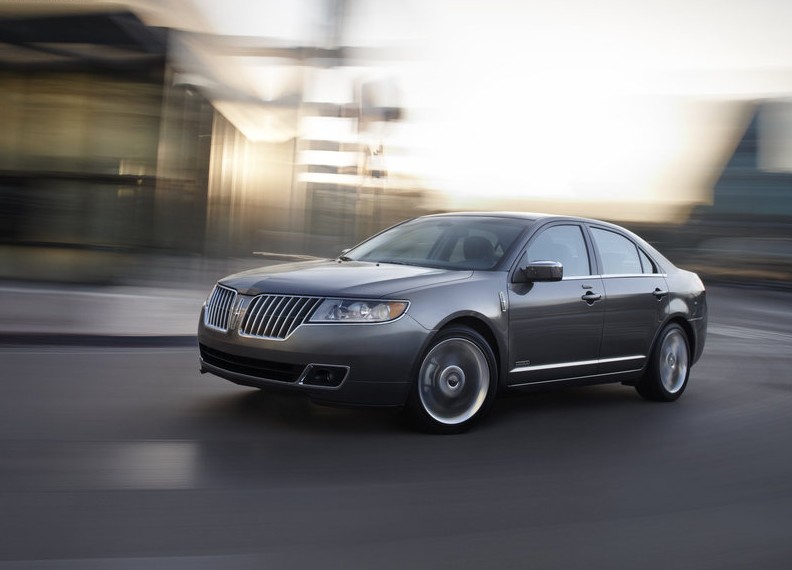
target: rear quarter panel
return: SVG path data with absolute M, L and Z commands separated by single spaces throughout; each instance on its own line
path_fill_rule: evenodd
M 694 272 L 678 269 L 669 272 L 666 277 L 669 288 L 669 319 L 681 317 L 688 323 L 692 336 L 692 362 L 695 363 L 700 357 L 703 351 L 706 340 L 708 314 L 705 288 L 701 280 Z

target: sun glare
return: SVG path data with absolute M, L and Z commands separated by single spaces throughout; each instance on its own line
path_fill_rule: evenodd
M 624 96 L 604 89 L 593 93 L 565 83 L 563 74 L 546 69 L 526 77 L 515 63 L 495 68 L 484 61 L 475 66 L 469 60 L 464 81 L 450 71 L 444 84 L 445 96 L 436 98 L 437 106 L 416 114 L 422 145 L 420 152 L 432 156 L 424 165 L 428 170 L 422 174 L 432 185 L 444 191 L 453 205 L 459 207 L 485 197 L 490 200 L 589 201 L 621 202 L 677 199 L 676 193 L 659 188 L 667 170 L 687 147 L 690 136 L 682 120 L 684 106 L 673 98 L 633 94 Z
M 405 92 L 411 94 L 412 139 L 422 142 L 413 149 L 421 155 L 420 176 L 448 196 L 450 207 L 497 206 L 500 200 L 516 206 L 538 203 L 566 211 L 600 207 L 598 214 L 616 218 L 660 218 L 709 199 L 709 191 L 701 171 L 715 167 L 724 148 L 723 139 L 712 135 L 720 127 L 712 120 L 714 111 L 699 103 L 707 98 L 696 75 L 669 68 L 669 57 L 651 54 L 640 43 L 626 44 L 638 33 L 621 30 L 617 22 L 605 22 L 598 32 L 596 19 L 606 16 L 593 14 L 589 29 L 572 26 L 559 9 L 506 3 L 503 10 L 483 11 L 464 1 L 456 9 L 443 15 L 445 24 L 435 29 L 423 52 L 426 59 L 401 75 Z M 539 22 L 526 33 L 525 21 Z M 618 20 L 618 12 L 607 17 Z
M 362 60 L 305 74 L 265 68 L 248 78 L 259 97 L 282 103 L 299 91 L 303 102 L 353 103 L 353 87 L 367 74 L 381 74 L 398 92 L 400 120 L 377 125 L 340 121 L 348 132 L 331 133 L 329 124 L 312 125 L 308 116 L 298 128 L 302 136 L 382 147 L 389 174 L 445 194 L 447 208 L 507 206 L 534 210 L 535 204 L 569 213 L 587 213 L 619 219 L 659 219 L 711 199 L 713 178 L 725 157 L 740 121 L 724 100 L 775 96 L 792 90 L 792 76 L 785 70 L 792 52 L 783 23 L 792 5 L 775 4 L 772 14 L 735 7 L 718 23 L 712 23 L 712 5 L 675 0 L 645 4 L 618 0 L 553 2 L 498 0 L 433 0 L 429 2 L 372 0 L 360 4 L 350 3 L 344 26 L 345 45 L 382 49 L 383 61 Z M 257 128 L 241 129 L 249 136 L 280 141 L 294 134 L 274 115 L 261 116 L 228 104 L 227 114 L 238 124 L 257 122 Z M 312 17 L 303 23 L 297 10 L 284 13 L 277 26 L 301 41 L 312 34 L 325 41 L 331 28 Z M 301 153 L 297 162 L 333 166 L 351 172 L 352 161 Z M 343 184 L 361 184 L 360 180 L 347 174 Z M 320 5 L 301 0 L 302 9 Z M 240 0 L 231 0 L 238 7 L 248 5 Z M 755 33 L 762 28 L 761 43 Z

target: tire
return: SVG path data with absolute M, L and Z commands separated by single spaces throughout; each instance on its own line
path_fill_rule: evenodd
M 636 383 L 635 388 L 641 396 L 648 400 L 664 402 L 674 401 L 680 397 L 687 386 L 690 370 L 690 349 L 687 335 L 680 325 L 673 323 L 665 327 L 656 341 L 648 368 L 644 376 Z
M 407 405 L 407 412 L 414 425 L 420 429 L 434 433 L 462 433 L 471 427 L 485 412 L 494 398 L 497 384 L 497 368 L 492 348 L 479 333 L 467 327 L 453 326 L 439 332 L 422 357 Z

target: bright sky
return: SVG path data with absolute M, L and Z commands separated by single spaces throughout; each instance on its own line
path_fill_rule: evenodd
M 538 200 L 637 202 L 639 211 L 647 202 L 659 208 L 706 200 L 712 179 L 746 116 L 724 100 L 792 95 L 792 0 L 350 0 L 343 44 L 404 49 L 404 60 L 383 65 L 376 72 L 395 78 L 408 118 L 388 131 L 388 144 L 408 150 L 392 158 L 394 164 L 425 181 L 429 187 L 445 190 L 460 203 L 479 196 L 527 197 Z M 191 0 L 197 11 L 189 26 L 220 34 L 275 38 L 292 45 L 324 45 L 328 39 L 327 1 L 312 0 Z M 277 96 L 278 79 L 264 66 L 247 63 L 250 80 L 261 97 Z M 171 8 L 186 6 L 184 1 L 172 0 Z

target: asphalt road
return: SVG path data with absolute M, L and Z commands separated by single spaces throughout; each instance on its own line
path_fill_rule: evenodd
M 324 408 L 290 398 L 268 396 L 198 372 L 195 351 L 185 348 L 0 347 L 0 569 L 299 568 L 628 568 L 792 568 L 792 292 L 710 288 L 711 334 L 684 398 L 673 404 L 644 403 L 632 389 L 618 385 L 565 390 L 500 399 L 483 425 L 463 436 L 431 436 L 409 432 L 394 413 Z

